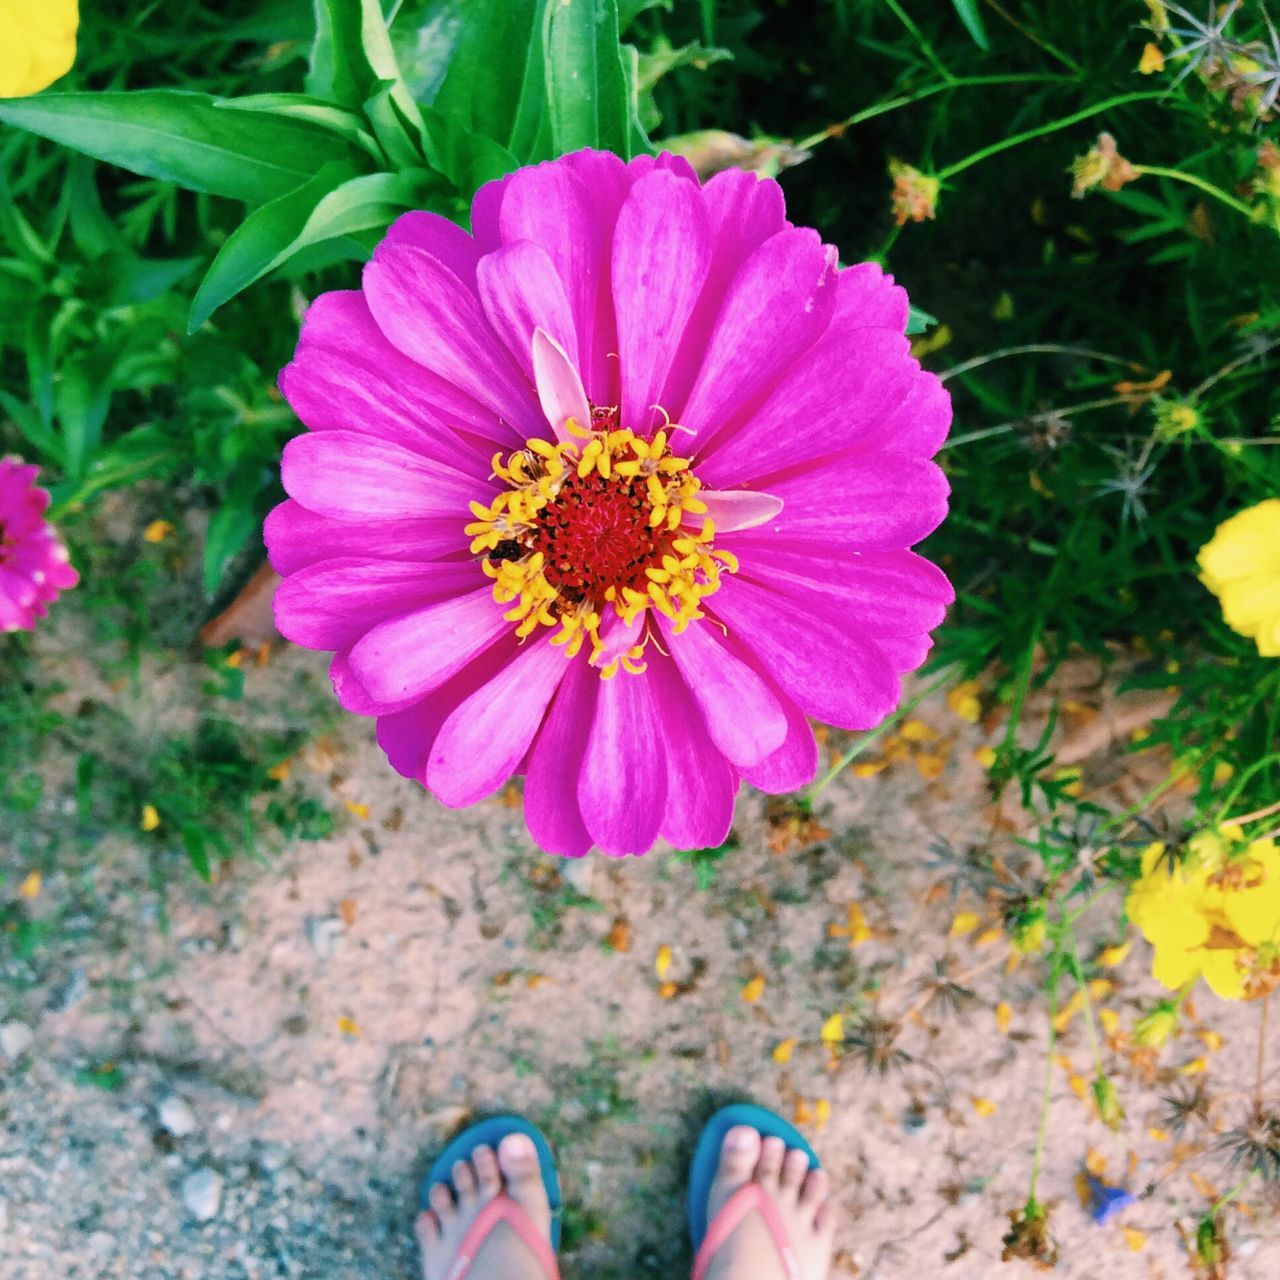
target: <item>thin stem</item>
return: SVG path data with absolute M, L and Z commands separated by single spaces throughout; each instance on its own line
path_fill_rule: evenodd
M 1052 417 L 1068 418 L 1074 415 L 1133 402 L 1133 397 L 1129 395 L 1118 395 L 1085 402 L 1058 410 L 1009 421 L 951 438 L 943 443 L 939 450 L 952 448 L 997 435 L 1004 434 L 1040 420 Z
M 950 78 L 950 73 L 918 27 L 896 0 L 885 0 L 886 4 L 916 41 L 925 57 L 938 73 L 946 78 Z
M 1235 825 L 1242 825 L 1270 815 L 1280 811 L 1280 800 L 1267 806 L 1244 815 L 1227 819 L 1220 818 L 1219 822 L 1227 821 Z
M 1219 1211 L 1238 1196 L 1248 1185 L 1258 1173 L 1257 1168 L 1251 1170 L 1231 1189 L 1227 1192 L 1207 1211 L 1205 1216 L 1210 1219 L 1215 1218 Z
M 1003 358 L 1027 354 L 1051 354 L 1074 355 L 1129 366 L 1132 362 L 1124 358 L 1086 348 L 1050 343 L 1039 343 L 1009 347 L 972 358 L 939 373 L 940 380 L 944 382 L 953 377 Z
M 827 786 L 864 750 L 898 723 L 926 698 L 938 689 L 950 678 L 952 668 L 948 667 L 940 675 L 878 726 L 862 735 L 827 772 L 822 778 L 812 785 L 806 796 L 807 803 L 812 805 Z
M 1092 1001 L 1084 975 L 1074 931 L 1071 929 L 1071 948 L 1067 958 L 1078 987 L 1084 999 L 1083 1005 L 1088 1036 L 1094 1061 L 1096 1076 L 1100 1078 L 1105 1075 Z
M 1079 64 L 1052 45 L 1016 19 L 995 0 L 985 0 L 989 7 L 1006 22 L 1031 42 L 1067 67 L 1078 73 L 1080 69 Z
M 1156 100 L 1164 97 L 1164 93 L 1147 91 L 1115 96 L 1070 115 L 1015 135 L 981 149 L 936 174 L 937 179 L 945 181 L 975 164 L 1026 142 L 1059 131 L 1116 107 L 1136 102 Z
M 1259 1030 L 1254 1097 L 1255 1114 L 1260 1118 L 1263 1113 L 1263 1089 L 1265 1074 L 1265 1065 L 1268 1023 L 1272 991 L 1262 1000 Z
M 1047 986 L 1048 1004 L 1048 1037 L 1046 1049 L 1046 1065 L 1042 1093 L 1041 1112 L 1036 1142 L 1033 1154 L 1028 1193 L 1028 1204 L 1036 1204 L 1035 1192 L 1047 1136 L 1056 1040 L 1055 1020 L 1057 1011 L 1057 987 L 1059 975 L 1058 967 L 1060 939 L 1055 938 L 1055 949 L 1050 962 L 1050 969 Z
M 827 126 L 823 129 L 793 144 L 799 149 L 810 150 L 829 137 L 838 136 L 850 128 L 878 116 L 916 103 L 942 92 L 960 88 L 1033 83 L 1060 83 L 1070 81 L 1071 77 L 1028 73 L 965 77 L 947 77 L 941 82 L 862 109 L 843 120 Z
M 1133 170 L 1139 175 L 1161 177 L 1186 183 L 1213 197 L 1252 221 L 1256 220 L 1254 210 L 1207 180 L 1195 175 L 1169 167 L 1144 165 L 1133 165 Z

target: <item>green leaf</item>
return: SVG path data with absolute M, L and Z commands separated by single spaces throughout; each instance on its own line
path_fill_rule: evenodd
M 360 115 L 328 102 L 301 94 L 279 93 L 265 93 L 220 100 L 222 109 L 262 111 L 311 123 L 336 134 L 367 151 L 374 159 L 383 160 L 377 144 Z
M 915 306 L 910 304 L 907 325 L 904 333 L 908 336 L 912 336 L 926 332 L 929 327 L 938 323 L 937 318 Z
M 198 288 L 191 309 L 187 331 L 198 329 L 219 306 L 307 246 L 369 229 L 384 230 L 400 211 L 422 205 L 429 191 L 427 173 L 420 169 L 398 173 L 355 176 L 348 164 L 327 164 L 311 180 L 250 214 L 225 243 Z
M 316 35 L 307 82 L 308 91 L 321 99 L 331 100 L 353 110 L 360 109 L 386 85 L 397 116 L 403 123 L 406 137 L 417 147 L 421 144 L 423 128 L 418 108 L 400 72 L 388 28 L 377 0 L 316 0 Z
M 259 517 L 252 506 L 232 502 L 219 507 L 210 518 L 206 535 L 203 562 L 203 582 L 205 591 L 210 597 L 214 594 L 229 563 L 245 546 L 260 525 Z
M 0 101 L 0 120 L 142 175 L 171 181 L 185 188 L 262 204 L 287 192 L 326 163 L 350 158 L 354 152 L 346 141 L 312 122 L 271 112 L 232 109 L 207 94 L 173 90 L 144 90 L 128 92 L 42 94 L 31 98 Z
M 32 407 L 20 401 L 8 392 L 0 388 L 0 407 L 30 444 L 44 457 L 63 467 L 66 460 L 65 442 L 42 419 Z
M 460 192 L 471 193 L 489 181 L 501 177 L 519 167 L 520 161 L 508 150 L 492 139 L 472 132 L 456 120 L 430 107 L 423 107 L 422 112 L 427 131 L 427 153 L 429 163 L 449 180 Z
M 978 6 L 977 0 L 951 0 L 956 12 L 976 45 L 983 51 L 989 50 L 989 43 Z
M 619 39 L 617 0 L 548 0 L 544 7 L 543 22 L 544 68 L 553 147 L 557 155 L 587 147 L 611 150 L 628 160 L 632 152 L 632 96 Z

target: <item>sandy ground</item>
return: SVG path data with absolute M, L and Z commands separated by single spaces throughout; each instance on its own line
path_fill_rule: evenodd
M 991 830 L 983 770 L 972 756 L 993 729 L 964 723 L 936 696 L 916 713 L 941 736 L 922 750 L 943 760 L 932 780 L 908 757 L 867 778 L 844 773 L 822 799 L 818 840 L 785 845 L 785 819 L 753 793 L 740 797 L 736 849 L 702 890 L 690 865 L 659 849 L 642 860 L 559 863 L 531 847 L 512 793 L 458 814 L 391 773 L 362 721 L 304 753 L 294 767 L 344 815 L 334 837 L 224 866 L 212 887 L 185 875 L 158 876 L 141 849 L 114 836 L 50 872 L 24 910 L 58 925 L 26 960 L 0 947 L 0 1022 L 30 1029 L 30 1043 L 0 1063 L 0 1277 L 7 1280 L 413 1277 L 409 1229 L 417 1179 L 433 1151 L 470 1115 L 513 1107 L 543 1125 L 558 1149 L 567 1200 L 565 1276 L 626 1280 L 684 1275 L 683 1171 L 700 1123 L 718 1102 L 746 1095 L 800 1119 L 832 1173 L 841 1215 L 836 1276 L 879 1280 L 928 1274 L 955 1280 L 1030 1273 L 1030 1263 L 999 1261 L 1007 1216 L 1024 1198 L 1045 1070 L 1046 1016 L 1037 961 L 1009 970 L 991 906 L 967 892 L 954 902 L 926 863 L 936 836 L 962 848 Z M 1050 1204 L 1061 1277 L 1151 1280 L 1191 1275 L 1181 1234 L 1229 1183 L 1212 1131 L 1243 1111 L 1253 1085 L 1257 1010 L 1200 998 L 1187 1030 L 1159 1056 L 1131 1057 L 1122 1034 L 1154 992 L 1141 942 L 1117 969 L 1089 969 L 1114 985 L 1099 1001 L 1119 1018 L 1105 1053 L 1129 1117 L 1113 1134 L 1075 1092 L 1091 1070 L 1083 1017 L 1072 1018 L 1059 1043 L 1040 1196 Z M 1117 706 L 1086 679 L 1074 746 L 1101 800 L 1131 799 L 1140 784 L 1102 732 Z M 1268 1280 L 1280 1275 L 1280 1224 L 1248 1191 L 1224 1213 L 1233 1279 Z M 1105 1227 L 1090 1222 L 1075 1185 L 1087 1160 L 1138 1199 Z M 250 675 L 250 701 L 323 671 L 318 656 L 287 652 Z M 1162 1096 L 1201 1080 L 1218 1102 L 1213 1121 L 1173 1133 Z M 901 1022 L 883 1075 L 871 1071 L 854 1040 L 865 1018 Z M 1090 916 L 1086 960 L 1115 938 L 1113 904 Z M 0 849 L 5 896 L 30 869 Z M 841 1013 L 847 1042 L 824 1046 L 821 1029 Z M 957 910 L 981 917 L 971 933 L 948 936 Z M 855 902 L 871 936 L 841 936 Z M 172 697 L 187 677 L 180 669 L 156 680 Z M 937 973 L 948 975 L 955 1001 L 930 992 Z M 774 1060 L 777 1045 L 795 1039 L 789 1061 Z M 191 1213 L 204 1180 L 206 1220 Z

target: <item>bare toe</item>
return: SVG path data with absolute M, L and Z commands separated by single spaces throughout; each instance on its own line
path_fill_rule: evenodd
M 461 1160 L 452 1165 L 452 1178 L 460 1207 L 467 1207 L 475 1197 L 477 1189 L 477 1183 L 475 1170 L 469 1162 Z
M 787 1189 L 798 1194 L 800 1188 L 809 1167 L 809 1158 L 807 1152 L 797 1148 L 788 1150 L 785 1155 L 782 1167 L 781 1180 L 781 1185 Z
M 761 1145 L 760 1155 L 756 1170 L 756 1180 L 772 1189 L 778 1184 L 786 1148 L 783 1140 L 775 1136 L 769 1136 L 764 1139 Z
M 544 1216 L 549 1217 L 549 1208 L 536 1147 L 527 1134 L 515 1133 L 506 1136 L 499 1145 L 497 1158 L 510 1196 L 537 1220 Z
M 828 1195 L 830 1183 L 828 1174 L 823 1170 L 818 1168 L 813 1168 L 806 1174 L 800 1195 L 801 1203 L 816 1208 Z
M 428 1193 L 429 1204 L 442 1225 L 455 1212 L 455 1205 L 452 1190 L 444 1183 L 436 1183 L 430 1189 Z
M 716 1179 L 730 1186 L 742 1185 L 749 1181 L 760 1158 L 761 1136 L 756 1130 L 747 1126 L 735 1126 L 727 1131 L 722 1145 Z
M 483 1145 L 476 1148 L 472 1153 L 472 1161 L 477 1174 L 478 1184 L 481 1193 L 488 1198 L 496 1196 L 501 1189 L 501 1172 L 496 1154 L 490 1146 Z

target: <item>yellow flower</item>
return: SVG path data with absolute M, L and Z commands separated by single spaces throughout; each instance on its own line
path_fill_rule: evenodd
M 1218 598 L 1227 625 L 1240 634 L 1255 641 L 1262 657 L 1280 657 L 1280 499 L 1268 499 L 1235 515 L 1219 526 L 1211 540 L 1197 554 L 1201 582 Z
M 1177 990 L 1202 975 L 1210 988 L 1222 998 L 1235 1000 L 1261 997 L 1280 985 L 1280 848 L 1273 839 L 1247 840 L 1238 826 L 1227 825 L 1193 835 L 1182 858 L 1169 854 L 1160 843 L 1150 846 L 1143 855 L 1141 876 L 1131 889 L 1125 905 L 1128 914 L 1154 948 L 1152 975 L 1166 987 Z
M 40 91 L 66 73 L 74 63 L 78 20 L 78 0 L 0 0 L 0 98 L 23 97 Z
M 1148 42 L 1143 49 L 1138 66 L 1139 72 L 1144 75 L 1149 75 L 1164 70 L 1165 60 L 1164 55 L 1158 46 L 1153 43 Z

